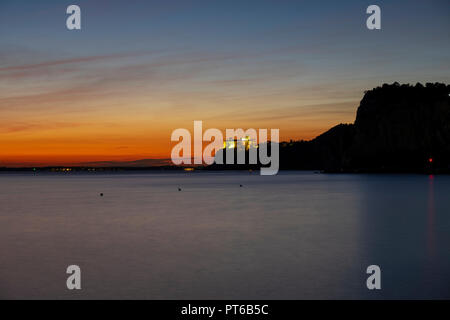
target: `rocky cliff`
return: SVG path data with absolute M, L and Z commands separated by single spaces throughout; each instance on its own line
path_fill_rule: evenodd
M 450 161 L 450 86 L 439 83 L 412 86 L 395 83 L 390 85 L 385 84 L 372 90 L 366 92 L 360 103 L 354 124 L 342 124 L 333 128 L 311 141 L 282 144 L 280 156 L 282 168 L 299 169 L 318 169 L 332 171 L 420 171 L 432 169 L 437 170 L 449 170 Z

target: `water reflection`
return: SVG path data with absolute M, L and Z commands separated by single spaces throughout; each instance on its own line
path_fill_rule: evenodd
M 435 208 L 434 185 L 434 175 L 429 175 L 428 192 L 428 199 L 427 222 L 427 240 L 428 258 L 432 261 L 435 255 Z

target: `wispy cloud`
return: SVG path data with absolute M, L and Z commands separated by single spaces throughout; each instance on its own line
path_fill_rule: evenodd
M 98 61 L 114 59 L 128 57 L 136 55 L 137 54 L 112 54 L 110 55 L 103 55 L 83 57 L 63 59 L 59 60 L 47 61 L 39 63 L 30 64 L 22 65 L 18 65 L 0 68 L 0 72 L 8 71 L 23 70 L 42 68 L 45 68 L 53 66 L 69 64 L 77 63 L 94 62 Z
M 45 123 L 39 122 L 25 121 L 20 122 L 10 122 L 2 124 L 0 128 L 0 133 L 5 134 L 11 133 L 34 132 L 43 132 L 56 130 L 76 128 L 81 127 L 93 127 L 97 126 L 108 127 L 113 127 L 117 125 L 113 123 L 108 123 L 102 122 L 101 124 L 92 122 L 71 122 L 53 121 Z

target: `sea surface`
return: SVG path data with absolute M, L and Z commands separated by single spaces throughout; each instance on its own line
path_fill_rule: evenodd
M 7 299 L 256 299 L 450 299 L 450 176 L 406 175 L 320 174 L 310 172 L 282 172 L 275 176 L 261 176 L 257 173 L 240 172 L 142 173 L 127 174 L 86 174 L 0 173 L 0 298 Z M 66 267 L 77 264 L 81 269 L 81 290 L 67 290 L 66 285 Z M 366 285 L 368 265 L 378 265 L 381 269 L 381 290 L 368 290 Z

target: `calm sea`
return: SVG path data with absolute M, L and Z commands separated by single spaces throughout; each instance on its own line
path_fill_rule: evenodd
M 276 176 L 261 176 L 244 172 L 196 172 L 190 173 L 76 174 L 0 174 L 0 298 L 127 299 L 267 299 L 358 298 L 369 299 L 392 298 L 450 298 L 450 176 L 316 174 L 308 172 L 283 172 Z M 66 267 L 73 264 L 81 266 L 82 291 L 69 291 L 66 287 Z M 369 291 L 366 287 L 366 267 L 373 264 L 381 267 L 381 290 Z

